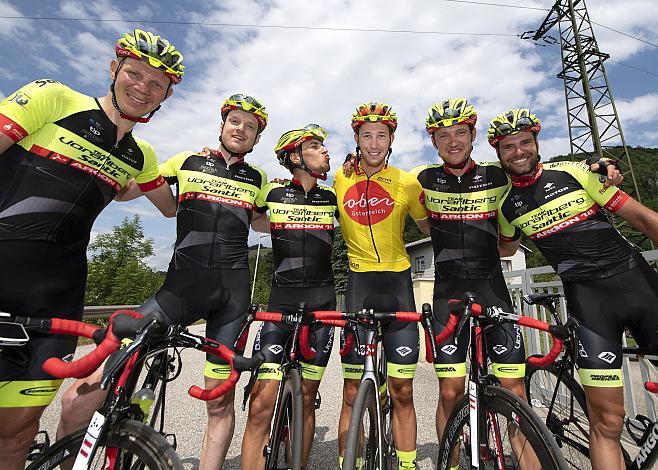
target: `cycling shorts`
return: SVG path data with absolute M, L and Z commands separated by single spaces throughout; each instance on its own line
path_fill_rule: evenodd
M 346 310 L 352 312 L 365 308 L 371 308 L 377 311 L 416 311 L 410 269 L 399 272 L 349 272 L 346 296 Z M 387 372 L 390 377 L 414 379 L 419 353 L 419 336 L 417 323 L 389 322 L 381 326 L 383 345 L 387 360 Z M 365 351 L 357 351 L 356 340 L 346 355 L 342 357 L 343 375 L 345 379 L 360 379 L 364 369 Z M 365 330 L 361 327 L 356 327 L 362 349 L 365 349 Z M 341 333 L 341 349 L 345 344 L 345 329 Z
M 434 333 L 438 334 L 444 329 L 449 317 L 448 299 L 461 299 L 463 294 L 468 291 L 475 294 L 476 301 L 484 307 L 497 306 L 508 312 L 513 311 L 506 283 L 501 275 L 490 279 L 448 279 L 436 280 L 434 288 L 433 306 L 434 318 L 433 322 Z M 485 342 L 495 376 L 502 378 L 521 378 L 525 376 L 525 362 L 526 358 L 523 335 L 519 326 L 511 323 L 504 323 L 487 329 Z M 440 346 L 434 364 L 436 374 L 439 379 L 449 377 L 466 377 L 465 361 L 470 341 L 470 332 L 467 324 L 461 332 L 456 345 L 454 341 L 454 334 Z
M 0 310 L 16 315 L 46 318 L 55 317 L 77 320 L 82 319 L 87 268 L 86 254 L 73 252 L 51 242 L 27 240 L 2 240 L 0 244 L 0 257 L 2 264 L 0 271 Z M 62 382 L 41 371 L 42 364 L 48 357 L 56 357 L 70 361 L 76 348 L 77 338 L 73 336 L 30 333 L 30 340 L 25 347 L 6 347 L 0 351 L 0 407 L 46 406 L 53 400 Z
M 577 362 L 582 385 L 598 387 L 623 387 L 621 368 L 622 364 L 621 338 L 627 326 L 639 346 L 652 346 L 658 344 L 658 274 L 645 262 L 641 262 L 638 266 L 628 271 L 607 278 L 588 281 L 563 281 L 569 313 L 581 323 L 578 333 L 579 344 Z
M 256 336 L 253 349 L 254 354 L 262 350 L 266 357 L 258 372 L 258 379 L 264 379 L 281 380 L 282 374 L 280 367 L 285 357 L 285 353 L 292 329 L 289 325 L 269 322 L 263 322 Z M 308 311 L 319 310 L 334 310 L 336 306 L 336 298 L 334 286 L 308 288 L 286 287 L 272 287 L 268 305 L 268 312 L 295 313 L 300 302 L 306 302 Z M 315 358 L 309 360 L 301 359 L 303 379 L 321 381 L 329 360 L 333 344 L 334 332 L 334 327 L 317 324 L 311 327 L 309 334 L 309 346 L 317 352 Z
M 249 274 L 248 269 L 185 269 L 179 270 L 169 269 L 162 288 L 138 310 L 145 314 L 155 309 L 159 309 L 164 313 L 171 323 L 189 325 L 201 318 L 207 319 L 206 336 L 234 350 L 234 344 L 239 334 L 244 319 L 248 312 L 250 295 Z M 223 360 L 213 355 L 207 354 L 204 376 L 225 380 L 230 375 L 230 366 Z

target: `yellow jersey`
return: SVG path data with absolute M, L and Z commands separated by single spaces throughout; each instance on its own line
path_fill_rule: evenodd
M 404 246 L 403 235 L 406 215 L 410 214 L 416 221 L 428 217 L 423 202 L 423 190 L 417 179 L 409 173 L 394 167 L 386 166 L 380 171 L 369 177 L 360 169 L 345 178 L 341 168 L 335 175 L 334 182 L 340 217 L 340 226 L 347 246 L 350 269 L 356 272 L 386 271 L 399 272 L 410 268 L 409 256 Z

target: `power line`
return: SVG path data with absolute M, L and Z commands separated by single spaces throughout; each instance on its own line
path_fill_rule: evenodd
M 226 23 L 213 22 L 150 20 L 131 20 L 99 18 L 76 18 L 54 17 L 26 16 L 0 16 L 0 19 L 25 19 L 55 21 L 110 22 L 119 22 L 143 24 L 159 24 L 193 26 L 213 26 L 247 28 L 280 29 L 309 30 L 332 31 L 363 32 L 392 33 L 432 35 L 452 35 L 485 36 L 516 37 L 518 34 L 504 33 L 453 32 L 430 30 L 383 29 L 330 27 L 296 26 L 290 25 Z
M 610 27 L 596 22 L 592 21 L 592 23 L 609 30 L 613 31 L 617 33 L 628 37 L 644 43 L 658 48 L 658 44 L 653 43 L 637 37 L 629 34 Z
M 655 73 L 635 66 L 621 62 L 615 61 L 611 59 L 608 59 L 608 62 L 614 63 L 620 65 L 639 71 L 658 77 L 658 73 Z

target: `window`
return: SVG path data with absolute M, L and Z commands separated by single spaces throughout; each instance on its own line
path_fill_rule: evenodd
M 425 257 L 423 256 L 419 256 L 421 257 L 416 257 L 414 261 L 414 272 L 416 273 L 420 273 L 424 272 L 425 268 Z
M 503 259 L 501 260 L 502 268 L 503 272 L 507 272 L 512 270 L 512 262 L 511 260 Z

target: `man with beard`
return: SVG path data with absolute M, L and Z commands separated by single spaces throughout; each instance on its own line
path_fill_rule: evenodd
M 579 376 L 585 390 L 590 424 L 590 457 L 594 469 L 624 469 L 624 461 L 619 443 L 624 415 L 621 339 L 625 326 L 630 329 L 639 346 L 648 346 L 657 344 L 658 312 L 658 276 L 641 255 L 612 225 L 602 209 L 614 212 L 652 240 L 658 243 L 658 214 L 639 203 L 615 186 L 605 187 L 605 178 L 588 171 L 587 165 L 570 162 L 540 164 L 538 136 L 541 126 L 539 119 L 527 109 L 511 109 L 493 119 L 488 132 L 489 142 L 495 149 L 502 166 L 511 175 L 512 185 L 501 201 L 498 216 L 501 234 L 501 245 L 514 245 L 522 232 L 532 239 L 561 278 L 570 315 L 579 320 L 578 339 L 583 352 L 577 359 Z
M 274 270 L 268 308 L 272 312 L 295 313 L 303 301 L 309 311 L 335 309 L 336 299 L 331 261 L 334 233 L 334 218 L 338 216 L 336 196 L 332 188 L 318 186 L 317 179 L 326 180 L 329 169 L 329 155 L 324 143 L 327 131 L 313 123 L 302 128 L 290 130 L 282 135 L 274 149 L 279 162 L 292 173 L 293 179 L 285 184 L 269 183 L 256 199 L 256 212 L 269 211 L 269 225 L 267 229 L 272 235 Z M 265 321 L 258 332 L 254 346 L 254 354 L 261 350 L 265 355 L 265 360 L 258 372 L 258 377 L 250 396 L 249 415 L 242 444 L 241 465 L 243 469 L 262 468 L 265 462 L 263 451 L 267 441 L 282 373 L 280 368 L 291 331 L 289 326 Z M 310 331 L 309 344 L 317 352 L 313 360 L 302 360 L 303 431 L 302 467 L 307 465 L 315 433 L 315 397 L 331 353 L 334 332 L 331 326 L 313 325 Z

